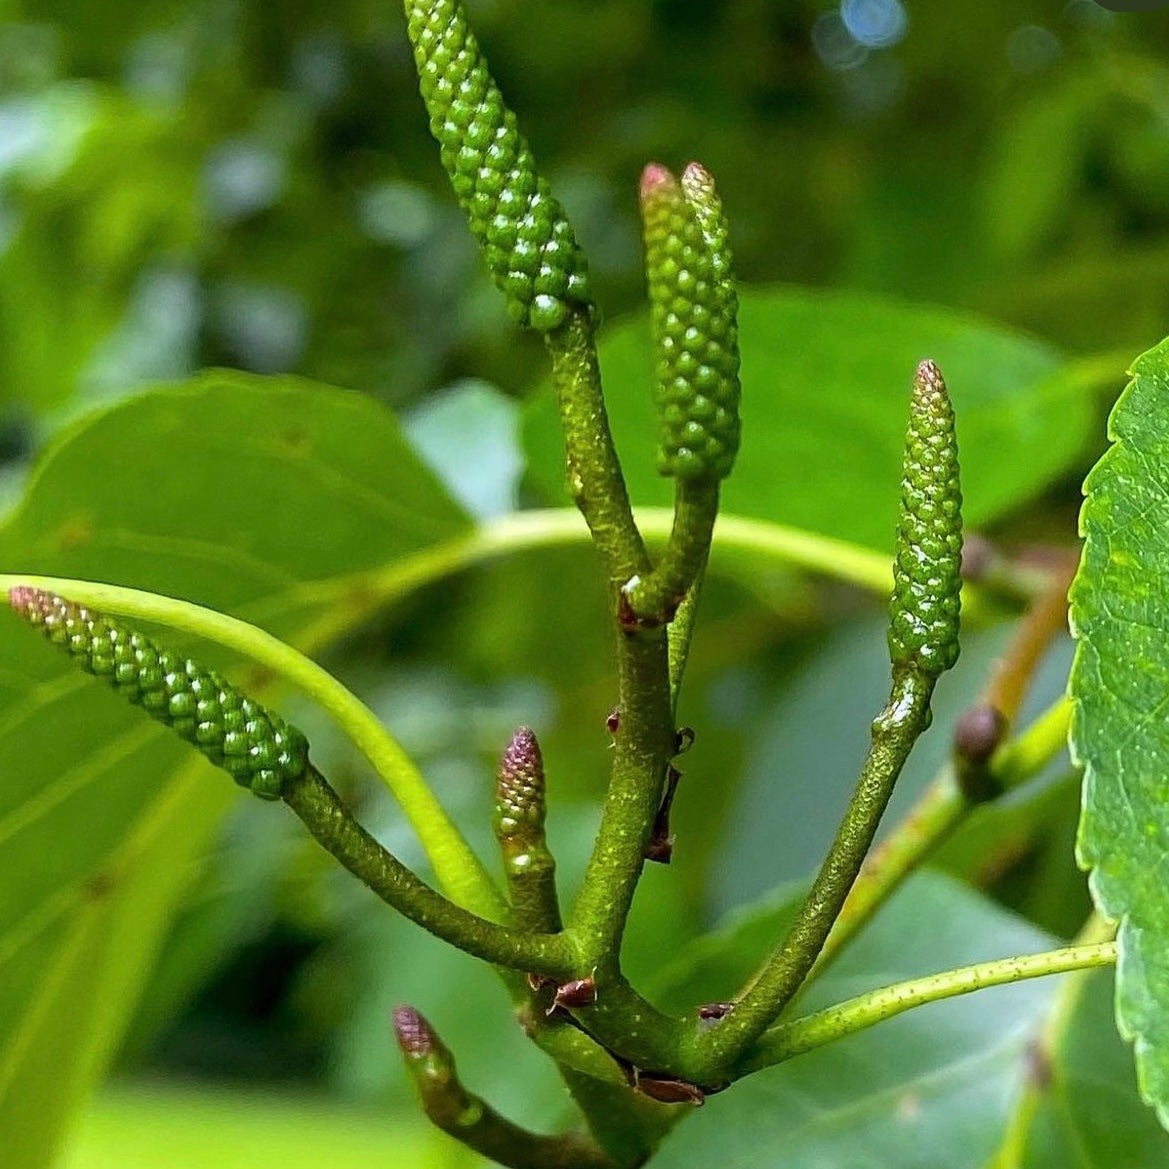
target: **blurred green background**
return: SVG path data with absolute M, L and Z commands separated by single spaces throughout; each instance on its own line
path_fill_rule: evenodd
M 0 506 L 16 501 L 37 453 L 86 411 L 211 365 L 309 378 L 362 391 L 401 411 L 409 438 L 474 515 L 496 515 L 520 501 L 557 501 L 547 457 L 520 484 L 519 403 L 537 391 L 545 367 L 541 343 L 512 329 L 450 196 L 421 112 L 402 12 L 390 2 L 0 0 Z M 1096 437 L 1066 436 L 1061 409 L 1042 421 L 1071 451 L 1025 507 L 993 508 L 995 535 L 1071 544 L 1081 475 L 1104 444 L 1103 417 L 1126 360 L 1163 337 L 1169 317 L 1169 14 L 1113 15 L 1089 0 L 842 0 L 467 0 L 495 73 L 587 249 L 605 318 L 634 313 L 643 301 L 635 191 L 641 165 L 701 159 L 718 178 L 743 279 L 885 295 L 982 315 L 1047 341 L 1071 359 L 1103 357 L 1081 392 Z M 476 1163 L 418 1119 L 387 1028 L 392 1004 L 413 1001 L 439 1024 L 471 1081 L 517 1119 L 545 1125 L 564 1108 L 562 1093 L 514 1026 L 491 974 L 378 909 L 267 808 L 238 804 L 162 952 L 113 1073 L 64 1160 L 71 1169 L 370 1163 L 443 1167 Z M 703 796 L 679 799 L 677 863 L 647 873 L 628 945 L 630 973 L 647 980 L 725 911 L 809 870 L 854 768 L 886 675 L 880 611 L 851 592 L 783 577 L 713 584 L 683 716 L 701 730 L 692 766 Z M 592 840 L 611 687 L 599 583 L 587 550 L 548 552 L 537 579 L 519 561 L 465 574 L 392 612 L 330 653 L 329 663 L 382 712 L 478 844 L 488 848 L 490 770 L 516 722 L 531 722 L 545 739 L 556 803 L 551 831 L 570 893 Z M 1071 857 L 1076 792 L 1056 775 L 1044 802 L 1012 820 L 1011 847 L 988 872 L 971 836 L 956 842 L 948 863 L 1054 934 L 1074 933 L 1088 905 Z M 974 630 L 938 713 L 943 728 L 974 691 L 1005 629 Z M 297 709 L 329 774 L 358 799 L 368 776 L 313 713 Z M 370 797 L 370 822 L 407 861 L 423 862 L 400 820 Z M 945 736 L 933 735 L 913 763 L 901 805 L 944 756 Z M 1032 705 L 1061 692 L 1070 649 L 1059 646 Z M 815 775 L 818 788 L 780 786 L 789 773 Z M 774 474 L 798 479 L 806 467 L 778 464 Z M 565 581 L 580 603 L 564 613 Z

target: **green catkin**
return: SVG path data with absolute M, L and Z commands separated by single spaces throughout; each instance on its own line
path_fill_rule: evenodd
M 958 657 L 962 538 L 961 495 L 953 409 L 941 373 L 932 361 L 922 361 L 915 374 L 903 467 L 902 499 L 894 565 L 894 587 L 890 606 L 889 647 L 894 668 L 911 668 L 934 679 L 954 665 Z
M 39 588 L 17 587 L 8 594 L 12 608 L 69 653 L 85 671 L 106 679 L 117 691 L 192 744 L 211 761 L 261 798 L 279 800 L 284 783 L 303 775 L 309 766 L 307 741 L 301 732 L 241 693 L 215 673 L 118 622 Z
M 491 75 L 461 4 L 454 0 L 407 0 L 405 7 L 422 94 L 445 169 L 494 280 L 506 297 L 509 312 L 516 321 L 544 333 L 561 325 L 572 310 L 589 310 L 592 302 L 586 262 L 566 215 L 537 170 L 532 154 Z
M 658 472 L 686 481 L 716 483 L 731 472 L 740 441 L 740 397 L 737 304 L 726 223 L 711 177 L 698 163 L 690 163 L 679 182 L 668 170 L 654 163 L 645 168 L 640 192 L 652 326 L 656 355 L 656 396 L 660 425 Z

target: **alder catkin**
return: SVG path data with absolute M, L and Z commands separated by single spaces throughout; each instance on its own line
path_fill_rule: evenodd
M 69 653 L 81 668 L 107 680 L 117 691 L 192 744 L 213 763 L 230 773 L 237 783 L 265 799 L 280 799 L 283 783 L 303 775 L 308 767 L 308 744 L 302 733 L 225 681 L 221 676 L 176 652 L 163 647 L 115 619 L 101 615 L 49 592 L 29 587 L 12 588 L 8 598 L 13 609 Z
M 716 482 L 730 473 L 739 446 L 740 432 L 739 403 L 740 397 L 737 304 L 725 219 L 710 175 L 697 163 L 690 163 L 680 181 L 664 167 L 651 163 L 643 173 L 640 191 L 652 329 L 656 353 L 655 384 L 660 433 L 657 463 L 659 473 L 684 480 Z
M 534 157 L 493 79 L 461 4 L 455 0 L 407 0 L 405 8 L 422 94 L 444 166 L 496 285 L 503 291 L 512 318 L 541 332 L 560 326 L 573 309 L 590 310 L 592 301 L 586 262 L 565 213 L 536 169 Z
M 903 465 L 902 496 L 894 565 L 894 588 L 890 607 L 889 648 L 894 666 L 911 667 L 935 678 L 954 665 L 958 657 L 962 538 L 961 497 L 954 414 L 942 375 L 933 361 L 922 361 L 915 373 Z

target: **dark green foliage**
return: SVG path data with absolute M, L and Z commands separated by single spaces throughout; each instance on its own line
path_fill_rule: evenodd
M 661 432 L 657 463 L 659 473 L 691 481 L 715 481 L 728 475 L 733 464 L 740 440 L 739 401 L 740 396 L 737 308 L 725 222 L 710 174 L 693 162 L 686 170 L 680 183 L 665 167 L 647 166 L 642 178 L 641 201 L 646 253 L 646 267 L 656 354 L 656 393 Z
M 53 643 L 65 648 L 83 669 L 107 680 L 122 694 L 192 744 L 239 783 L 264 799 L 280 799 L 283 782 L 302 775 L 308 766 L 307 743 L 302 733 L 242 694 L 214 672 L 115 621 L 53 594 L 31 588 L 16 588 L 9 593 L 12 608 L 42 630 Z
M 591 300 L 586 263 L 564 212 L 537 171 L 534 158 L 491 75 L 460 4 L 450 0 L 433 3 L 406 3 L 410 35 L 432 132 L 439 143 L 443 164 L 495 281 L 505 295 L 512 318 L 542 332 L 558 327 L 572 308 L 590 308 Z
M 962 543 L 961 496 L 953 411 L 941 372 L 932 361 L 923 361 L 915 374 L 903 469 L 902 500 L 894 566 L 894 589 L 890 609 L 889 649 L 895 667 L 912 667 L 935 678 L 957 661 L 961 580 L 960 576 Z

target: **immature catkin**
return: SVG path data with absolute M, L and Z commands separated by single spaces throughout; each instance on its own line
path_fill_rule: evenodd
M 546 812 L 546 784 L 542 754 L 534 732 L 529 727 L 518 727 L 500 760 L 497 774 L 496 833 L 503 840 L 520 840 L 523 848 L 535 840 L 543 841 L 543 830 Z
M 643 173 L 640 192 L 652 326 L 656 353 L 656 398 L 660 423 L 658 471 L 688 481 L 717 481 L 730 473 L 740 442 L 739 402 L 740 398 L 737 304 L 726 222 L 710 175 L 698 163 L 690 163 L 679 182 L 666 168 L 651 163 Z
M 545 839 L 546 785 L 544 764 L 537 737 L 529 727 L 521 726 L 514 733 L 500 760 L 496 777 L 495 833 L 500 846 L 512 906 L 513 924 L 540 932 L 556 932 L 561 926 L 555 886 L 555 862 Z
M 188 741 L 242 785 L 264 799 L 279 799 L 285 782 L 303 775 L 308 767 L 308 744 L 301 732 L 236 690 L 219 675 L 176 652 L 164 648 L 116 620 L 48 592 L 20 586 L 9 593 L 11 607 L 68 652 L 83 669 L 107 680 L 117 691 Z
M 505 294 L 510 314 L 519 322 L 542 332 L 559 327 L 572 309 L 589 309 L 592 303 L 586 261 L 563 210 L 540 175 L 531 152 L 490 73 L 459 0 L 406 0 L 406 13 L 422 94 L 446 171 L 496 284 Z
M 962 543 L 961 498 L 954 415 L 943 377 L 933 361 L 922 361 L 915 374 L 903 466 L 902 498 L 894 566 L 894 588 L 890 607 L 889 648 L 894 667 L 910 667 L 935 678 L 955 664 L 959 653 L 960 574 Z
M 392 1014 L 394 1032 L 408 1072 L 420 1092 L 426 1110 L 439 1126 L 456 1133 L 477 1123 L 483 1118 L 484 1106 L 479 1099 L 466 1093 L 458 1078 L 453 1056 L 427 1019 L 413 1007 L 404 1005 L 395 1008 Z

